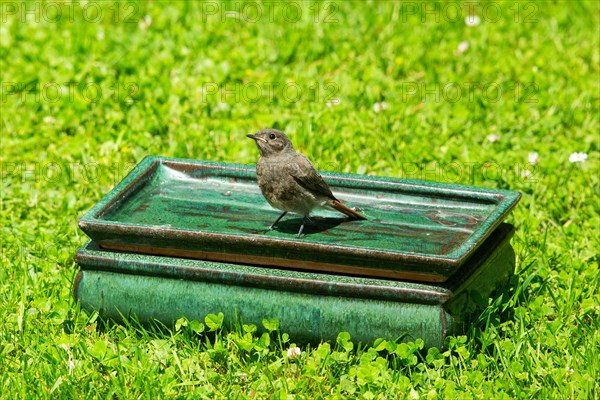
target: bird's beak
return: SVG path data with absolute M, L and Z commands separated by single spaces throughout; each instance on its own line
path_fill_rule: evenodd
M 256 135 L 258 134 L 247 134 L 246 136 L 256 141 L 257 140 L 263 141 L 264 142 L 268 142 L 263 138 Z

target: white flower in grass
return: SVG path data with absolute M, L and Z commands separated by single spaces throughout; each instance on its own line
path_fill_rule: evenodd
M 568 364 L 566 367 L 565 365 L 565 370 L 567 377 L 573 374 L 574 373 L 574 369 L 569 367 Z
M 328 100 L 326 103 L 327 106 L 329 107 L 333 107 L 339 105 L 341 101 L 340 100 L 339 98 L 333 98 L 335 99 Z
M 572 163 L 583 162 L 587 160 L 588 156 L 588 154 L 584 153 L 575 152 L 571 154 L 569 158 L 569 162 Z
M 213 108 L 213 111 L 217 113 L 223 112 L 227 112 L 231 110 L 231 106 L 228 103 L 220 101 L 218 102 L 217 102 Z
M 388 104 L 384 101 L 380 102 L 378 102 L 374 103 L 373 108 L 374 112 L 377 113 L 382 112 L 380 111 L 387 110 L 388 108 Z
M 465 24 L 470 27 L 474 27 L 479 25 L 481 22 L 481 20 L 479 16 L 475 15 L 470 15 L 465 18 Z
M 105 31 L 103 29 L 99 29 L 96 36 L 98 40 L 104 40 L 105 36 Z
M 146 15 L 143 20 L 140 21 L 139 26 L 141 30 L 146 31 L 150 26 L 152 22 L 152 19 L 150 15 Z
M 497 142 L 500 138 L 500 136 L 494 133 L 490 134 L 489 134 L 486 139 L 490 142 L 493 143 Z
M 539 154 L 536 152 L 529 152 L 528 155 L 528 160 L 529 164 L 533 165 L 537 164 L 537 163 L 539 159 Z
M 300 356 L 301 355 L 301 351 L 299 347 L 292 347 L 287 350 L 287 357 L 293 359 L 294 359 Z
M 54 124 L 56 121 L 54 117 L 50 116 L 46 116 L 43 118 L 43 122 L 47 124 Z
M 467 41 L 463 41 L 458 44 L 456 52 L 457 55 L 465 53 L 469 48 L 469 42 Z

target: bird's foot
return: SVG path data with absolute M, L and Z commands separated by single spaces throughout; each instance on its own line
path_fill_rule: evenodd
M 269 228 L 269 231 L 273 230 L 275 226 L 287 213 L 287 211 L 286 211 L 282 213 Z
M 308 222 L 312 222 L 308 216 L 305 216 L 303 219 L 303 221 L 297 236 L 297 238 L 300 238 L 304 229 L 306 223 Z

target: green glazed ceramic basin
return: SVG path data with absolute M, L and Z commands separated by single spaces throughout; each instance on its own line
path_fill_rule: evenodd
M 350 221 L 334 211 L 316 211 L 302 238 L 295 238 L 302 218 L 292 215 L 283 219 L 272 232 L 267 229 L 280 213 L 268 205 L 257 186 L 254 166 L 167 158 L 150 156 L 141 161 L 126 178 L 80 219 L 79 227 L 103 248 L 129 252 L 236 263 L 428 282 L 443 282 L 453 275 L 472 255 L 520 199 L 519 192 L 422 181 L 322 172 L 336 197 L 368 218 L 368 221 Z

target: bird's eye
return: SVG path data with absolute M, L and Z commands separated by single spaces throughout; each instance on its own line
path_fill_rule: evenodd
M 269 137 L 272 141 L 273 140 L 276 138 L 276 135 L 272 133 L 269 135 Z

